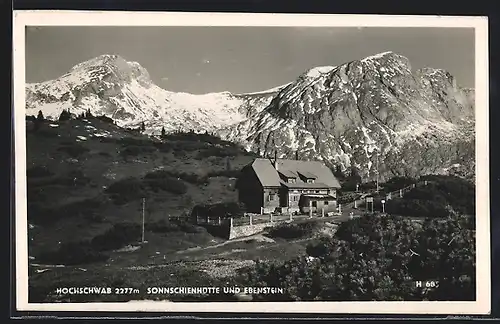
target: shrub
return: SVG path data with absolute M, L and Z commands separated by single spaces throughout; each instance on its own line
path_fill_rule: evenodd
M 89 151 L 89 149 L 82 145 L 76 142 L 72 143 L 66 143 L 62 146 L 59 147 L 58 150 L 67 154 L 71 157 L 74 158 L 78 158 L 82 156 L 85 153 Z
M 144 185 L 140 179 L 129 177 L 115 182 L 108 187 L 106 191 L 110 196 L 115 203 L 120 205 L 138 199 L 143 198 L 146 194 L 146 190 L 144 189 Z
M 205 177 L 203 177 L 193 173 L 189 173 L 167 170 L 158 170 L 149 173 L 145 175 L 145 179 L 150 179 L 157 178 L 155 179 L 166 177 L 174 178 L 178 178 L 183 180 L 189 183 L 200 185 L 208 183 L 208 179 Z
M 206 231 L 203 227 L 197 226 L 187 222 L 182 221 L 178 223 L 178 225 L 180 230 L 187 233 L 201 233 Z
M 347 301 L 388 301 L 392 300 L 407 301 L 436 300 L 475 300 L 475 256 L 473 223 L 469 217 L 452 217 L 441 220 L 428 220 L 420 225 L 402 217 L 365 216 L 344 222 L 339 226 L 336 236 L 322 239 L 307 247 L 307 252 L 319 260 L 311 261 L 303 256 L 281 263 L 259 262 L 247 273 L 246 284 L 250 286 L 277 286 L 285 289 L 284 299 L 300 301 L 310 300 Z M 417 289 L 413 283 L 417 280 L 439 280 L 439 287 L 431 290 Z M 276 297 L 266 296 L 266 301 Z
M 162 220 L 152 223 L 146 223 L 145 226 L 145 230 L 150 231 L 156 233 L 161 233 L 174 232 L 179 231 L 179 227 L 176 223 L 167 221 L 162 219 Z
M 55 186 L 76 187 L 80 186 L 84 186 L 90 183 L 91 179 L 84 175 L 81 170 L 73 170 L 65 174 L 61 175 L 57 177 L 53 176 L 43 177 L 28 177 L 28 186 L 34 189 L 42 187 Z
M 111 154 L 108 152 L 103 151 L 98 153 L 100 156 L 107 157 L 111 157 Z
M 196 205 L 193 209 L 190 216 L 194 219 L 197 217 L 208 217 L 212 218 L 219 217 L 223 218 L 234 217 L 232 218 L 242 217 L 245 211 L 244 206 L 238 203 L 234 202 L 223 202 L 223 203 L 200 205 Z
M 102 121 L 110 124 L 114 124 L 114 123 L 113 119 L 108 117 L 104 115 L 99 115 L 101 116 L 96 116 L 94 117 Z M 92 116 L 87 116 L 87 118 L 89 118 Z
M 238 156 L 241 152 L 238 148 L 234 147 L 210 147 L 204 149 L 198 153 L 197 158 L 201 159 L 211 157 L 227 157 Z
M 123 149 L 120 151 L 120 155 L 125 158 L 132 156 L 132 157 L 136 157 L 142 155 L 147 155 L 152 153 L 156 151 L 156 148 L 151 146 L 143 146 L 136 145 L 132 146 L 128 146 Z
M 102 251 L 112 250 L 121 248 L 133 242 L 138 242 L 141 236 L 141 228 L 138 224 L 132 223 L 119 223 L 114 225 L 111 229 L 100 235 L 94 237 L 91 241 L 91 245 L 95 250 Z
M 412 184 L 416 183 L 417 180 L 413 178 L 409 177 L 408 177 L 397 176 L 392 178 L 383 184 L 384 190 L 386 192 L 390 192 L 398 190 L 409 186 Z
M 317 225 L 313 222 L 306 222 L 302 223 L 286 223 L 273 227 L 269 231 L 269 236 L 274 238 L 278 238 L 293 239 L 303 237 L 312 234 Z
M 241 172 L 240 170 L 223 170 L 219 171 L 213 171 L 208 173 L 207 176 L 208 177 L 216 177 L 221 176 L 219 177 L 237 178 L 240 176 Z
M 154 147 L 154 143 L 150 140 L 146 139 L 140 139 L 132 137 L 123 137 L 118 140 L 118 144 L 120 144 L 125 147 L 134 146 L 145 147 L 143 146 Z
M 96 197 L 74 202 L 60 206 L 56 206 L 52 207 L 46 206 L 46 203 L 39 201 L 28 203 L 28 219 L 35 224 L 44 225 L 52 224 L 62 219 L 66 219 L 72 217 L 87 217 L 98 212 L 99 209 L 105 201 L 102 197 Z
M 89 242 L 85 241 L 81 242 L 62 243 L 58 250 L 49 252 L 42 253 L 38 258 L 40 262 L 52 264 L 77 265 L 98 262 L 103 262 L 109 259 L 109 255 L 94 250 Z
M 156 192 L 160 190 L 169 192 L 174 194 L 181 195 L 187 193 L 187 188 L 186 184 L 182 180 L 175 178 L 171 176 L 167 173 L 160 172 L 151 173 L 147 174 L 144 178 L 144 184 Z
M 50 138 L 55 138 L 59 137 L 59 134 L 57 130 L 42 128 L 43 129 L 39 129 L 36 134 L 38 136 Z
M 427 176 L 420 179 L 429 181 L 427 186 L 418 187 L 414 188 L 404 195 L 403 199 L 395 199 L 387 201 L 387 212 L 403 215 L 414 216 L 441 217 L 447 216 L 449 207 L 462 214 L 475 215 L 475 186 L 471 183 L 463 179 L 452 176 Z

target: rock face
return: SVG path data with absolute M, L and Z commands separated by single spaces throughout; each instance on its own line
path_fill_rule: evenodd
M 310 70 L 280 91 L 267 108 L 251 119 L 243 121 L 237 126 L 221 132 L 225 138 L 240 142 L 263 156 L 272 156 L 276 150 L 281 158 L 294 158 L 297 152 L 300 159 L 320 159 L 331 165 L 340 165 L 345 170 L 354 165 L 363 177 L 374 179 L 378 168 L 380 178 L 396 175 L 415 176 L 424 173 L 440 173 L 459 166 L 473 172 L 474 148 L 474 105 L 473 90 L 460 88 L 453 77 L 444 70 L 427 68 L 412 72 L 408 59 L 392 52 L 386 52 L 357 61 L 353 61 L 336 67 L 323 67 Z
M 58 79 L 26 86 L 26 115 L 36 115 L 40 109 L 47 118 L 58 118 L 63 109 L 68 109 L 74 114 L 79 114 L 89 109 L 95 115 L 104 115 L 114 119 L 119 126 L 136 127 L 144 122 L 147 130 L 152 133 L 160 131 L 163 126 L 167 131 L 186 130 L 214 131 L 222 127 L 243 121 L 251 114 L 267 106 L 276 90 L 247 96 L 243 95 L 234 95 L 228 92 L 199 95 L 167 91 L 155 85 L 151 80 L 148 72 L 136 62 L 128 62 L 118 55 L 103 55 L 77 65 Z
M 147 71 L 136 62 L 129 62 L 116 55 L 104 55 L 77 65 L 58 79 L 36 84 L 28 84 L 26 88 L 26 107 L 28 115 L 36 115 L 40 109 L 46 117 L 57 118 L 63 109 L 70 109 L 72 113 L 79 114 L 89 109 L 95 115 L 105 115 L 114 119 L 119 126 L 136 127 L 144 122 L 148 133 L 159 133 L 163 126 L 167 131 L 188 130 L 215 132 L 225 139 L 239 143 L 263 156 L 274 155 L 275 151 L 283 158 L 319 159 L 332 166 L 340 165 L 345 171 L 354 166 L 365 179 L 373 179 L 378 171 L 380 179 L 394 175 L 414 176 L 427 173 L 457 173 L 463 176 L 474 175 L 474 90 L 461 88 L 450 74 L 443 70 L 430 68 L 413 71 L 407 58 L 392 52 L 385 52 L 357 61 L 349 62 L 336 67 L 330 66 L 317 67 L 305 72 L 291 83 L 259 93 L 233 94 L 227 92 L 199 95 L 171 92 L 154 85 Z

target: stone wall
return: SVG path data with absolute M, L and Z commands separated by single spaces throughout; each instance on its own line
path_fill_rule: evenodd
M 282 222 L 264 223 L 249 225 L 235 226 L 230 229 L 229 238 L 230 239 L 249 236 L 261 232 L 267 227 L 275 226 L 283 222 L 284 221 L 280 221 Z

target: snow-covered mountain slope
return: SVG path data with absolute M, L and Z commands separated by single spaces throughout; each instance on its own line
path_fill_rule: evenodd
M 281 157 L 293 158 L 297 151 L 300 158 L 321 159 L 330 164 L 340 164 L 345 171 L 354 165 L 364 176 L 373 177 L 376 171 L 377 155 L 380 175 L 415 175 L 432 172 L 439 172 L 456 165 L 466 164 L 468 169 L 473 170 L 474 148 L 474 99 L 473 90 L 460 88 L 453 77 L 444 70 L 427 68 L 412 72 L 408 59 L 392 52 L 385 52 L 357 61 L 348 62 L 337 67 L 323 67 L 310 70 L 280 91 L 268 107 L 253 118 L 242 121 L 236 126 L 224 129 L 219 133 L 226 139 L 237 141 L 264 156 L 272 156 L 276 150 Z
M 66 74 L 55 80 L 26 85 L 26 115 L 36 115 L 40 109 L 46 118 L 57 118 L 64 109 L 69 109 L 72 114 L 79 114 L 89 109 L 94 115 L 103 115 L 113 118 L 119 126 L 136 127 L 144 121 L 147 132 L 158 132 L 163 126 L 167 131 L 182 130 L 211 131 L 243 121 L 250 115 L 261 110 L 268 105 L 273 96 L 279 89 L 272 89 L 262 93 L 233 95 L 228 92 L 199 95 L 172 92 L 162 89 L 152 82 L 147 71 L 138 62 L 129 62 L 116 55 L 103 55 L 76 65 Z
M 129 62 L 116 55 L 103 55 L 75 66 L 66 74 L 55 80 L 26 85 L 26 114 L 35 116 L 40 109 L 46 117 L 57 118 L 63 109 L 69 109 L 74 115 L 89 110 L 95 115 L 103 115 L 113 118 L 119 126 L 136 127 L 144 121 L 147 133 L 159 133 L 163 126 L 166 131 L 187 130 L 215 132 L 225 139 L 240 143 L 248 149 L 265 156 L 278 152 L 281 157 L 295 158 L 295 152 L 303 159 L 320 159 L 331 165 L 341 165 L 345 171 L 354 165 L 364 177 L 374 177 L 378 160 L 380 175 L 415 175 L 460 169 L 461 173 L 474 173 L 474 90 L 461 88 L 449 73 L 440 69 L 428 68 L 412 71 L 409 59 L 392 52 L 385 52 L 337 66 L 325 66 L 312 68 L 290 83 L 264 91 L 240 94 L 225 92 L 200 95 L 167 91 L 152 83 L 147 71 L 136 62 Z

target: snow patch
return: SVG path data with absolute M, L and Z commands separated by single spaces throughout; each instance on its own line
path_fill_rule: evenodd
M 321 67 L 317 67 L 313 68 L 306 72 L 306 76 L 311 78 L 315 78 L 319 77 L 323 74 L 331 72 L 331 71 L 337 67 L 333 66 L 319 66 Z
M 382 58 L 387 55 L 394 53 L 391 51 L 388 51 L 380 53 L 370 56 L 369 56 L 361 60 L 363 62 L 364 62 L 368 61 Z

